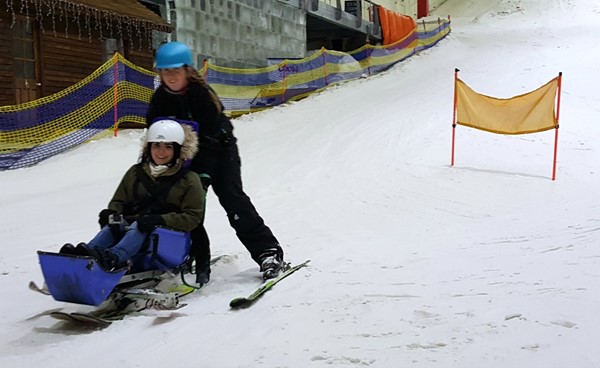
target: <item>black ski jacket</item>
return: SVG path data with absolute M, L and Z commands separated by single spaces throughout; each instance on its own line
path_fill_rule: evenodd
M 194 121 L 198 124 L 199 151 L 204 158 L 213 159 L 221 154 L 227 147 L 236 143 L 236 139 L 233 134 L 233 126 L 229 118 L 215 106 L 206 88 L 197 82 L 190 80 L 187 90 L 182 93 L 172 92 L 162 85 L 154 92 L 149 105 L 146 117 L 147 126 L 151 125 L 157 117 L 169 117 L 178 119 Z M 190 170 L 200 173 L 205 165 L 201 163 L 197 155 L 190 165 Z

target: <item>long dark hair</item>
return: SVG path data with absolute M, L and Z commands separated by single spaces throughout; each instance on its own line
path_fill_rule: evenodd
M 217 94 L 208 84 L 196 69 L 187 65 L 186 67 L 188 78 L 190 82 L 194 82 L 200 85 L 207 90 L 212 101 L 215 105 L 220 114 L 223 110 L 223 106 Z

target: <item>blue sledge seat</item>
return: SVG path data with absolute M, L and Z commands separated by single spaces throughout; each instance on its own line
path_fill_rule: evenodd
M 53 298 L 58 301 L 97 306 L 104 302 L 115 288 L 126 273 L 140 273 L 153 270 L 176 270 L 188 260 L 191 248 L 191 234 L 160 227 L 155 229 L 149 237 L 149 241 L 145 251 L 135 256 L 132 260 L 132 266 L 130 272 L 126 268 L 110 272 L 105 271 L 92 257 L 84 256 L 76 256 L 44 251 L 37 251 L 44 279 Z
M 191 249 L 191 234 L 161 227 L 157 227 L 149 237 L 149 244 L 145 251 L 135 256 L 132 260 L 132 265 L 131 272 L 139 272 L 151 270 L 172 270 L 176 269 L 182 265 L 188 260 Z

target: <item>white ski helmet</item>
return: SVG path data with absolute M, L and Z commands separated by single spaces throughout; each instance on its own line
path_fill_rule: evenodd
M 174 142 L 180 145 L 184 143 L 185 134 L 184 130 L 180 123 L 176 121 L 168 119 L 162 119 L 164 120 L 159 120 L 153 123 L 148 130 L 147 135 L 147 142 Z

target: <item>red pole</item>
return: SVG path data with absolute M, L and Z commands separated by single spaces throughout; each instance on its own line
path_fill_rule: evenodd
M 553 182 L 556 178 L 557 155 L 558 135 L 560 109 L 562 79 L 562 72 L 560 72 L 558 78 L 557 98 L 556 119 L 555 135 L 554 154 L 553 167 L 552 178 Z
M 204 59 L 203 64 L 203 77 L 205 81 L 206 82 L 207 82 L 206 77 L 207 79 L 207 70 L 208 68 L 207 63 L 207 59 Z
M 113 91 L 114 89 L 113 98 L 114 124 L 113 126 L 114 136 L 117 137 L 118 125 L 118 57 L 116 52 L 113 57 L 113 64 L 114 62 L 113 71 Z
M 454 164 L 455 141 L 455 130 L 457 123 L 456 124 L 457 116 L 456 112 L 457 98 L 457 85 L 458 75 L 459 69 L 455 67 L 454 93 L 453 111 L 452 132 L 451 157 L 451 166 L 455 165 Z

